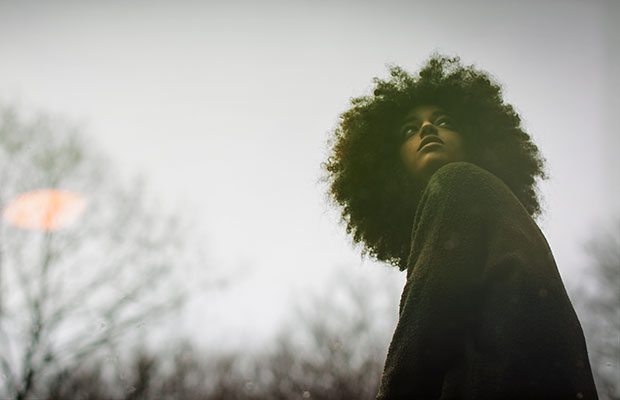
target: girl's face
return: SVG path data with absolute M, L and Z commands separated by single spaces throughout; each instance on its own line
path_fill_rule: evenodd
M 453 119 L 440 107 L 433 105 L 421 105 L 413 108 L 404 118 L 400 128 L 400 133 L 404 139 L 400 149 L 400 155 L 406 169 L 416 182 L 425 184 L 433 173 L 442 166 L 448 163 L 458 161 L 466 161 L 466 154 L 464 141 Z

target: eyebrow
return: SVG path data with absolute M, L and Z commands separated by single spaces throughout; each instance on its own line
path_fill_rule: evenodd
M 435 120 L 438 116 L 443 115 L 447 115 L 446 111 L 442 110 L 438 110 L 434 112 L 430 115 L 430 120 Z M 411 117 L 407 117 L 401 122 L 401 126 L 412 122 L 419 122 L 418 118 L 413 116 L 409 116 Z

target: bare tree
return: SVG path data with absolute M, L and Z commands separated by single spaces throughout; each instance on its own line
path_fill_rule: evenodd
M 23 399 L 35 395 L 48 374 L 68 367 L 75 368 L 95 353 L 118 345 L 118 338 L 130 332 L 141 335 L 142 326 L 178 307 L 181 303 L 187 290 L 175 276 L 175 271 L 195 260 L 184 248 L 185 225 L 178 217 L 163 213 L 157 201 L 147 196 L 141 182 L 123 183 L 106 162 L 75 128 L 57 119 L 39 115 L 26 120 L 12 107 L 0 107 L 0 208 L 4 208 L 21 194 L 40 189 L 63 189 L 83 196 L 88 203 L 80 219 L 66 228 L 55 230 L 22 229 L 5 221 L 0 227 L 0 391 L 0 397 Z
M 300 303 L 288 328 L 281 335 L 274 352 L 255 367 L 255 381 L 264 383 L 266 395 L 262 398 L 283 399 L 295 398 L 334 399 L 372 399 L 376 396 L 390 337 L 397 320 L 397 304 L 401 288 L 393 279 L 373 280 L 362 272 L 347 268 L 338 270 L 321 292 Z
M 120 394 L 110 389 L 110 378 L 104 375 L 99 365 L 89 363 L 88 367 L 69 375 L 50 378 L 49 398 L 98 399 L 116 398 L 128 400 L 147 399 L 264 400 L 312 399 L 319 400 L 344 399 L 359 400 L 375 398 L 390 336 L 396 322 L 400 285 L 393 280 L 372 279 L 348 267 L 347 272 L 335 276 L 320 293 L 306 293 L 276 340 L 258 350 L 243 349 L 232 353 L 201 352 L 188 343 L 168 351 L 136 353 L 131 363 L 127 365 L 127 381 L 131 390 Z
M 585 278 L 579 291 L 578 301 L 576 305 L 581 317 L 588 342 L 589 352 L 600 399 L 605 400 L 620 400 L 620 228 L 620 220 L 616 220 L 611 229 L 599 231 L 585 247 L 590 257 L 590 264 Z

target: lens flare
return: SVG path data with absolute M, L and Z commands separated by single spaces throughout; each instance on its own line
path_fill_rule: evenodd
M 5 207 L 2 213 L 3 219 L 12 225 L 20 228 L 32 230 L 53 231 L 67 227 L 76 221 L 82 214 L 85 208 L 86 202 L 83 196 L 77 193 L 63 190 L 51 189 L 42 189 L 21 194 Z

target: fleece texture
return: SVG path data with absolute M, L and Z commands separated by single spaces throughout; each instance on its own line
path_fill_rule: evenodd
M 539 228 L 509 188 L 494 175 L 470 163 L 451 163 L 441 168 L 433 175 L 418 205 L 414 222 L 407 277 L 399 308 L 399 320 L 389 350 L 377 399 L 596 399 L 597 395 L 581 326 L 568 297 L 549 247 Z

